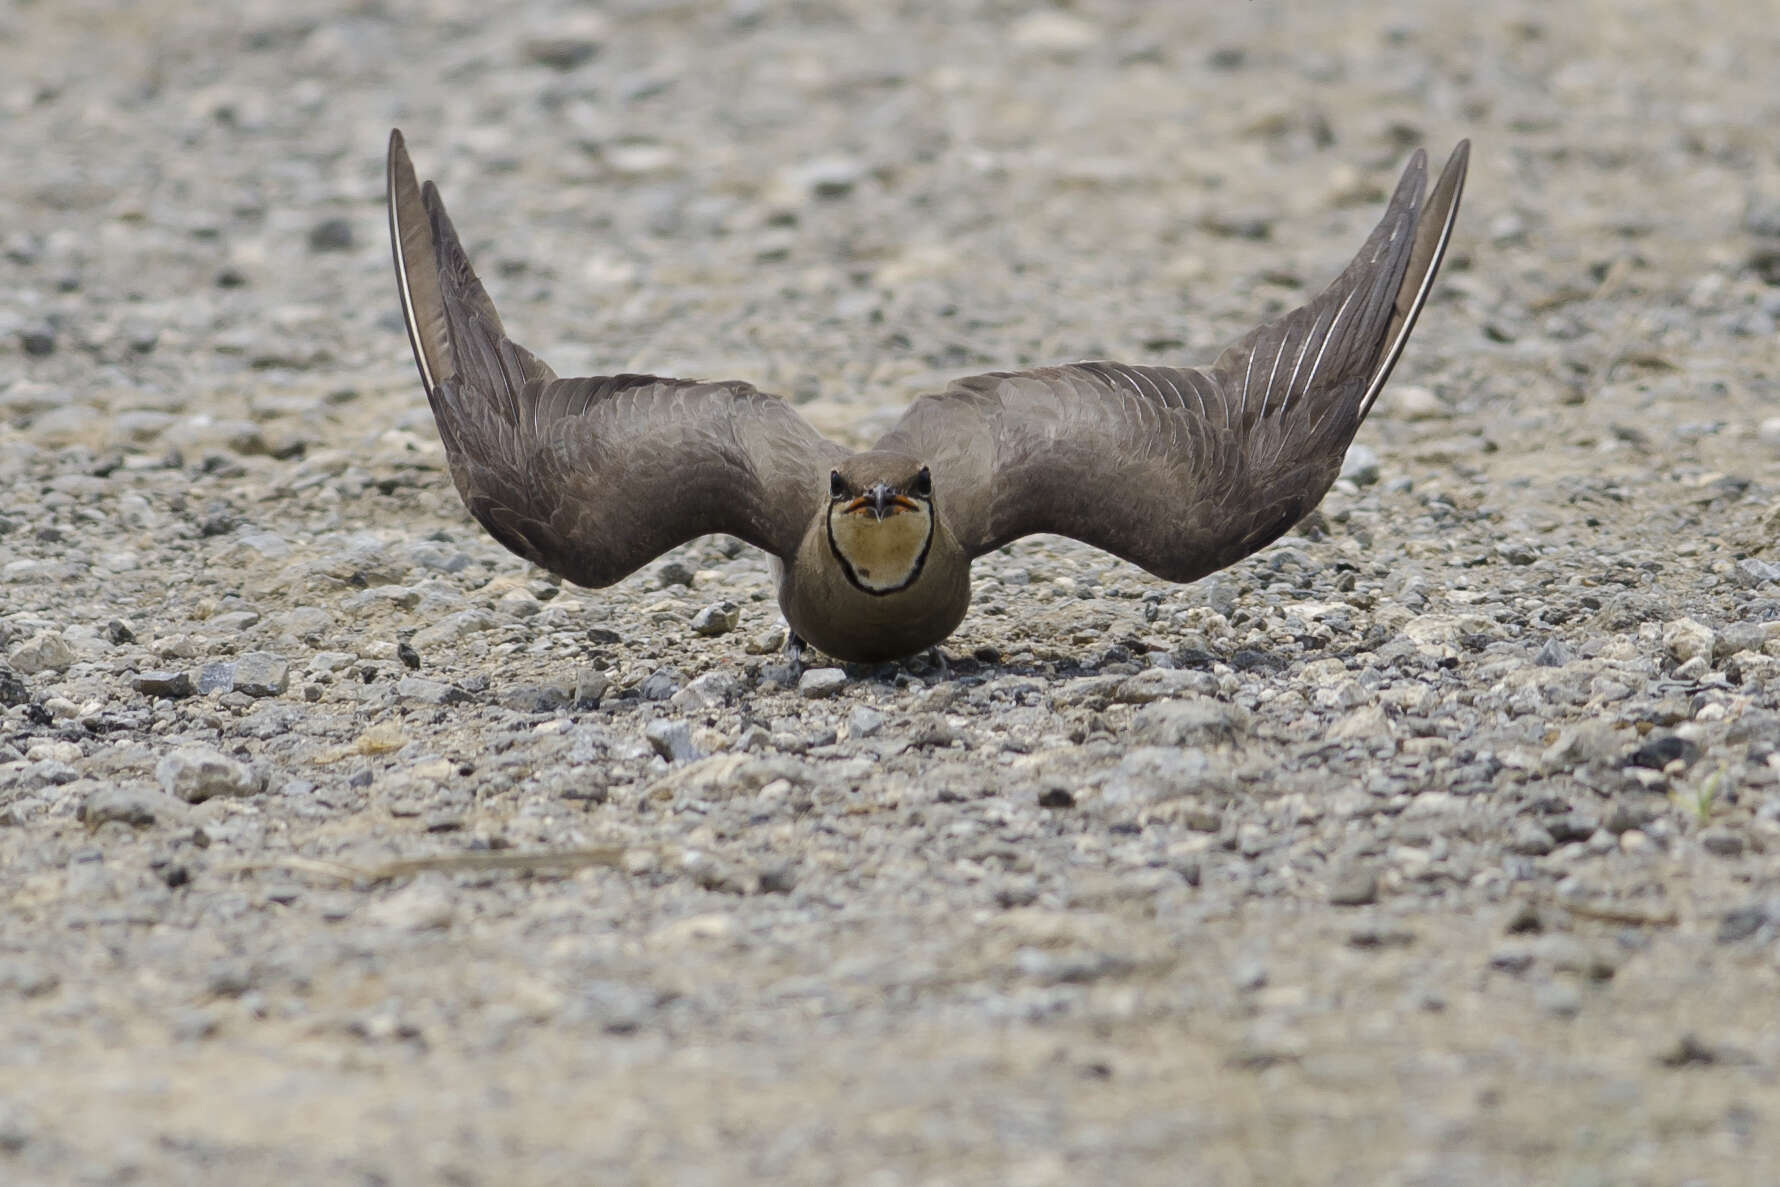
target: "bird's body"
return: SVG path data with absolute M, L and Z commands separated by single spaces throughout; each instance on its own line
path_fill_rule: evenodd
M 811 645 L 840 658 L 866 662 L 900 658 L 932 646 L 952 633 L 963 619 L 970 601 L 969 557 L 949 527 L 946 505 L 928 494 L 896 514 L 878 518 L 866 503 L 866 475 L 887 477 L 886 492 L 914 485 L 923 467 L 907 455 L 866 453 L 845 460 L 832 474 L 858 473 L 857 481 L 841 477 L 838 495 L 834 475 L 830 479 L 831 497 L 825 513 L 814 517 L 789 564 L 781 565 L 778 579 L 779 603 L 792 630 Z
M 564 380 L 507 336 L 431 183 L 419 187 L 398 132 L 389 152 L 390 219 L 399 289 L 412 347 L 459 492 L 474 516 L 509 549 L 583 586 L 610 585 L 668 549 L 712 531 L 735 535 L 774 557 L 780 607 L 796 635 L 842 660 L 892 660 L 936 645 L 958 627 L 968 609 L 970 560 L 1022 536 L 1046 531 L 1086 541 L 1172 581 L 1191 581 L 1266 546 L 1312 509 L 1334 482 L 1344 453 L 1390 372 L 1427 296 L 1455 221 L 1469 147 L 1462 143 L 1424 201 L 1425 157 L 1415 154 L 1381 222 L 1353 262 L 1321 296 L 1242 337 L 1207 368 L 1141 367 L 1102 362 L 975 376 L 917 400 L 874 450 L 856 454 L 822 437 L 785 402 L 746 385 L 631 375 Z

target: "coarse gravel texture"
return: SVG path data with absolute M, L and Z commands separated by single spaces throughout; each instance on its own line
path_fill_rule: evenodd
M 731 0 L 730 4 L 36 0 L 0 9 L 0 1182 L 59 1183 L 1646 1184 L 1774 1182 L 1780 1162 L 1780 338 L 1780 29 L 1767 2 L 1188 4 Z M 940 656 L 886 668 L 788 670 L 764 560 L 731 540 L 697 541 L 604 592 L 568 589 L 503 551 L 468 519 L 451 486 L 398 322 L 382 209 L 382 149 L 394 124 L 442 189 L 510 329 L 564 373 L 629 370 L 748 379 L 788 396 L 825 430 L 863 442 L 912 396 L 964 373 L 1093 357 L 1187 363 L 1319 288 L 1358 246 L 1412 147 L 1476 146 L 1455 250 L 1396 376 L 1322 509 L 1277 545 L 1193 587 L 1171 587 L 1073 542 L 1028 539 L 978 563 L 974 609 Z

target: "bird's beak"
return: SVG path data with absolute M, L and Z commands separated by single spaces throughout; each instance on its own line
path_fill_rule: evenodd
M 849 514 L 870 513 L 874 519 L 880 521 L 893 512 L 918 510 L 918 506 L 913 500 L 897 492 L 886 484 L 878 483 L 867 489 L 865 493 L 852 500 L 845 509 Z

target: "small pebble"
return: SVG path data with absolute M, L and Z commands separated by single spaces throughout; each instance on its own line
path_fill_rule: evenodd
M 691 625 L 694 632 L 701 636 L 712 637 L 724 635 L 736 629 L 740 620 L 740 609 L 735 603 L 726 601 L 705 607 L 694 616 Z
M 690 729 L 686 722 L 679 720 L 657 719 L 648 723 L 644 731 L 645 737 L 651 747 L 658 755 L 672 763 L 684 763 L 693 761 L 701 756 L 692 741 Z
M 806 670 L 799 679 L 797 686 L 798 695 L 806 699 L 821 699 L 834 696 L 847 686 L 848 678 L 844 670 L 839 668 L 816 668 Z
M 256 794 L 263 790 L 263 781 L 246 765 L 207 746 L 196 745 L 178 748 L 162 757 L 156 767 L 156 779 L 167 793 L 189 803 L 198 803 L 219 796 L 244 796 Z
M 1338 871 L 1330 883 L 1328 901 L 1335 906 L 1363 906 L 1375 903 L 1378 898 L 1379 889 L 1377 876 L 1372 869 L 1359 865 L 1351 865 Z
M 316 252 L 344 251 L 352 247 L 354 240 L 354 233 L 352 224 L 347 218 L 333 217 L 324 220 L 311 228 L 308 237 L 310 249 Z
M 131 682 L 137 691 L 149 696 L 179 699 L 191 696 L 196 689 L 189 673 L 181 671 L 161 670 L 151 670 L 139 673 Z
M 283 657 L 267 652 L 248 652 L 235 661 L 233 673 L 233 690 L 255 698 L 279 696 L 287 689 L 289 680 L 289 664 Z

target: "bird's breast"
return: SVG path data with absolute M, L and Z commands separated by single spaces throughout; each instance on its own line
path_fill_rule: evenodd
M 793 561 L 782 568 L 779 590 L 780 605 L 790 626 L 805 641 L 836 658 L 859 662 L 875 662 L 909 656 L 939 643 L 957 627 L 969 605 L 968 560 L 948 533 L 937 529 L 926 546 L 926 556 L 912 580 L 890 592 L 874 593 L 850 581 L 824 530 L 811 532 Z M 901 559 L 889 548 L 878 563 L 893 563 Z M 870 569 L 873 558 L 862 555 L 860 560 Z

